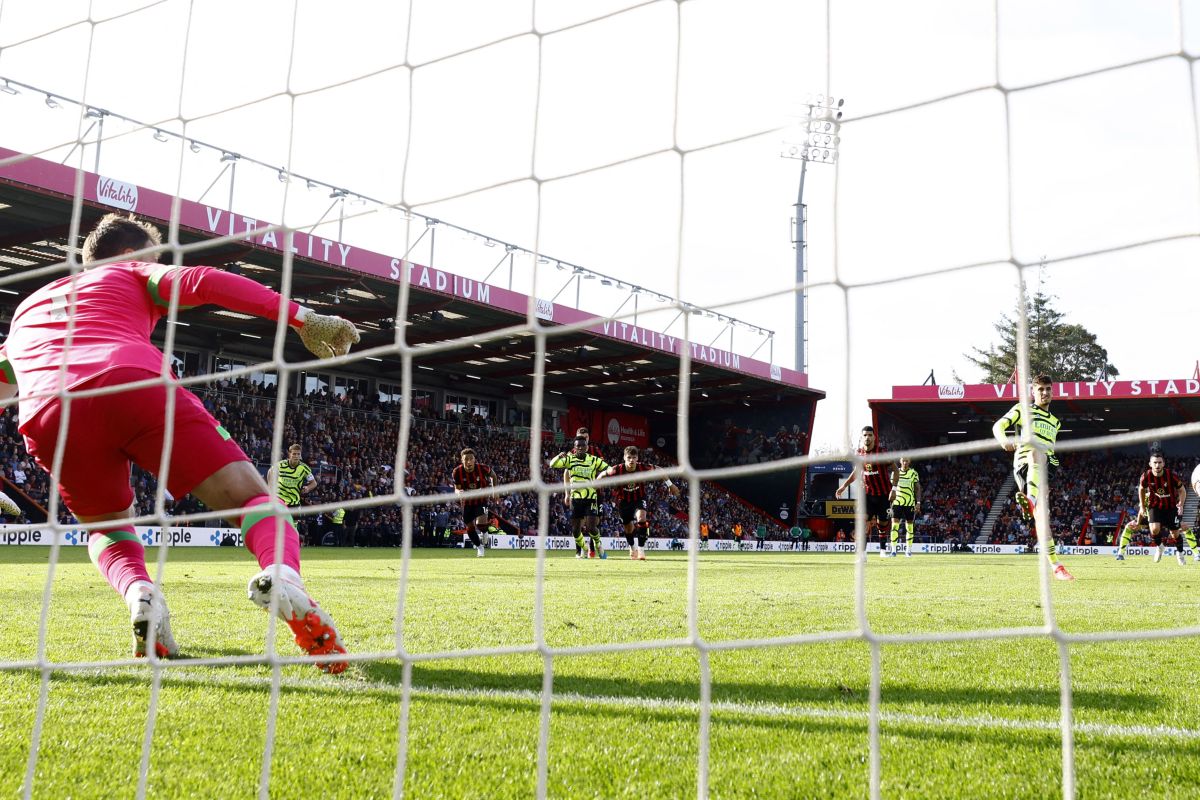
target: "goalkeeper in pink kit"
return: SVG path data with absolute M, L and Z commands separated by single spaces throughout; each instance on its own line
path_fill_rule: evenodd
M 177 655 L 165 598 L 147 573 L 143 547 L 133 526 L 114 522 L 134 516 L 129 462 L 159 475 L 165 434 L 168 388 L 174 396 L 173 437 L 166 483 L 175 498 L 191 492 L 211 509 L 247 509 L 229 517 L 240 525 L 247 546 L 263 569 L 249 583 L 250 600 L 268 609 L 278 562 L 277 610 L 309 655 L 330 656 L 347 652 L 332 620 L 308 595 L 300 575 L 299 538 L 291 517 L 272 510 L 268 487 L 250 460 L 194 395 L 171 380 L 162 383 L 163 354 L 149 340 L 155 325 L 167 314 L 173 291 L 181 309 L 208 304 L 277 321 L 281 308 L 309 350 L 322 358 L 344 354 L 360 337 L 351 322 L 307 310 L 255 281 L 208 267 L 176 267 L 132 260 L 95 266 L 52 282 L 27 297 L 18 307 L 0 355 L 0 396 L 9 397 L 20 387 L 19 426 L 29 452 L 48 473 L 54 464 L 62 425 L 67 425 L 58 489 L 75 518 L 90 527 L 89 554 L 106 581 L 124 598 L 131 612 L 135 655 L 143 657 L 152 645 L 159 658 Z M 85 265 L 162 244 L 159 230 L 130 216 L 108 214 L 87 237 L 81 254 Z M 154 385 L 79 398 L 75 392 L 157 379 Z M 342 673 L 348 663 L 334 658 L 317 663 L 325 672 Z M 277 529 L 283 524 L 283 552 L 276 552 Z M 73 392 L 66 404 L 57 394 L 64 389 Z

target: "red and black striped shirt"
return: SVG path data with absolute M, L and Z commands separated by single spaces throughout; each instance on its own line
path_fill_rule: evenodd
M 455 488 L 459 490 L 466 491 L 489 487 L 488 478 L 494 478 L 494 474 L 490 467 L 477 462 L 472 470 L 468 470 L 461 464 L 455 467 L 452 476 Z
M 642 501 L 647 498 L 646 482 L 639 482 L 616 488 L 612 490 L 616 500 L 620 503 L 634 503 Z M 612 471 L 614 476 L 625 475 L 640 472 L 653 471 L 655 467 L 639 463 L 633 470 L 629 470 L 623 462 L 615 466 Z
M 863 477 L 866 496 L 886 497 L 890 494 L 891 484 L 886 463 L 881 462 L 863 463 Z M 858 455 L 863 456 L 880 454 L 886 451 L 876 445 L 874 449 L 869 451 L 862 448 L 857 450 Z
M 1149 468 L 1142 474 L 1139 484 L 1139 489 L 1147 495 L 1147 507 L 1155 509 L 1169 509 L 1177 507 L 1179 490 L 1184 485 L 1182 480 L 1176 473 L 1166 468 L 1161 476 L 1155 476 Z

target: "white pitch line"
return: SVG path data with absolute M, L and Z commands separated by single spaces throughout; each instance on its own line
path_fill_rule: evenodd
M 883 723 L 975 730 L 985 729 L 1057 733 L 1061 726 L 1057 720 L 1027 720 L 990 716 L 952 717 L 881 711 L 879 720 Z M 715 701 L 710 708 L 717 712 L 772 719 L 833 720 L 868 723 L 868 710 L 859 711 L 749 702 Z M 1077 722 L 1072 726 L 1076 733 L 1101 737 L 1158 739 L 1167 738 L 1188 741 L 1200 741 L 1200 730 L 1161 725 L 1129 725 Z M 584 705 L 604 705 L 645 710 L 667 710 L 699 712 L 699 701 L 688 700 L 579 694 L 571 692 L 555 692 L 553 702 Z M 520 701 L 540 703 L 541 693 L 531 690 L 473 689 L 459 688 L 424 688 L 413 686 L 412 697 Z M 344 677 L 287 678 L 279 682 L 282 687 L 353 691 L 366 690 L 401 695 L 401 688 L 397 683 L 377 681 L 358 681 Z M 244 676 L 216 676 L 210 672 L 175 669 L 163 675 L 164 687 L 173 682 L 271 687 L 270 677 Z M 112 670 L 81 670 L 75 674 L 111 675 Z

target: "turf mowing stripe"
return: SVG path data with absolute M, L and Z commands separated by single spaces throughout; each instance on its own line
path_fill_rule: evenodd
M 883 711 L 879 716 L 882 723 L 963 729 L 991 729 L 1059 733 L 1061 724 L 1056 720 L 1021 720 L 990 716 L 960 717 L 953 718 Z M 713 711 L 772 719 L 785 718 L 822 720 L 827 719 L 867 723 L 868 712 L 770 704 L 715 701 L 710 704 Z M 1190 741 L 1200 741 L 1200 730 L 1160 725 L 1127 725 L 1076 722 L 1073 726 L 1075 732 L 1099 737 L 1168 738 Z M 603 705 L 650 710 L 699 711 L 701 705 L 697 701 L 564 693 L 553 694 L 553 702 L 583 705 Z M 414 686 L 411 691 L 414 698 L 496 699 L 537 703 L 541 698 L 541 693 L 528 690 L 462 689 L 433 689 Z M 392 693 L 399 697 L 402 689 L 396 683 L 373 681 L 351 681 L 335 678 L 301 679 L 282 679 L 279 685 L 291 688 L 313 688 Z M 163 683 L 216 684 L 270 687 L 273 681 L 269 677 L 235 676 L 214 677 L 214 673 L 175 669 L 163 674 Z M 87 670 L 80 673 L 110 677 L 113 670 Z

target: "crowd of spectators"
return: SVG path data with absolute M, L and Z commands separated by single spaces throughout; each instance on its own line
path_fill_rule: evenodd
M 397 484 L 393 473 L 399 437 L 399 406 L 356 393 L 336 394 L 320 391 L 287 402 L 281 443 L 299 442 L 320 486 L 307 500 L 312 504 L 345 502 L 377 497 L 382 500 L 350 512 L 358 544 L 399 545 L 403 521 L 402 505 L 383 499 L 393 497 Z M 461 506 L 453 500 L 451 474 L 462 448 L 469 446 L 495 471 L 500 485 L 528 479 L 529 445 L 527 429 L 502 426 L 477 414 L 424 415 L 411 417 L 403 489 L 410 496 L 446 496 L 442 501 L 413 506 L 414 542 L 448 541 L 448 532 L 462 529 Z M 922 512 L 916 522 L 916 540 L 922 542 L 974 543 L 1012 465 L 1009 455 L 986 453 L 915 463 L 923 486 Z M 1109 543 L 1112 525 L 1097 533 L 1093 516 L 1136 513 L 1138 478 L 1146 465 L 1146 457 L 1106 452 L 1062 454 L 1050 511 L 1056 538 L 1065 543 Z M 270 465 L 276 406 L 274 386 L 237 378 L 198 388 L 201 399 L 264 473 Z M 713 482 L 701 485 L 701 517 L 713 538 L 749 537 L 762 525 L 770 538 L 786 538 L 786 530 L 770 517 Z M 800 454 L 803 442 L 797 431 L 782 428 L 773 435 L 728 424 L 719 463 L 778 459 Z M 26 453 L 12 412 L 0 416 L 0 467 L 11 482 L 45 507 L 49 498 L 48 478 Z M 680 498 L 671 498 L 659 481 L 650 486 L 652 536 L 687 537 L 687 483 Z M 530 536 L 538 533 L 538 503 L 535 491 L 499 492 L 499 514 Z M 991 543 L 1030 545 L 1035 539 L 1030 525 L 1021 520 L 1011 495 L 1003 504 L 990 538 Z M 156 485 L 153 476 L 135 468 L 132 476 L 139 514 L 152 515 Z M 550 497 L 548 533 L 562 536 L 571 528 L 562 493 Z M 568 443 L 545 438 L 541 449 L 542 479 L 554 486 L 562 482 L 561 472 L 545 467 Z M 613 504 L 602 492 L 601 533 L 617 537 L 623 532 Z M 167 504 L 169 514 L 193 513 L 204 510 L 191 496 Z M 641 462 L 669 468 L 674 462 L 669 454 L 646 447 Z M 620 463 L 621 448 L 598 444 L 608 463 Z M 74 522 L 60 503 L 60 523 Z
M 916 463 L 915 466 L 921 474 L 922 494 L 922 514 L 917 520 L 916 535 L 922 541 L 958 543 L 973 543 L 983 526 L 1001 485 L 1011 469 L 1009 460 L 998 455 L 974 453 L 975 454 Z
M 1051 527 L 1056 540 L 1062 544 L 1112 544 L 1114 535 L 1127 520 L 1136 515 L 1138 506 L 1138 484 L 1141 476 L 1148 466 L 1148 456 L 1098 451 L 1094 452 L 1059 454 L 1060 468 L 1055 476 L 1050 507 Z M 1031 545 L 1036 538 L 1031 525 L 1022 521 L 1013 499 L 1008 497 L 1004 510 L 993 531 L 990 541 L 994 543 L 1013 543 Z M 1186 483 L 1190 478 L 1190 465 L 1195 463 L 1195 457 L 1168 459 L 1167 467 L 1177 472 Z M 1144 528 L 1134 537 L 1134 544 L 1148 544 L 1148 533 Z M 1109 520 L 1101 525 L 1097 525 L 1097 518 Z
M 320 486 L 304 499 L 308 505 L 393 497 L 397 484 L 393 473 L 400 433 L 399 406 L 354 393 L 338 394 L 318 391 L 287 402 L 283 424 L 282 447 L 297 441 Z M 446 532 L 463 528 L 460 504 L 454 501 L 451 475 L 463 447 L 474 447 L 479 461 L 493 468 L 500 485 L 528 480 L 529 444 L 527 429 L 504 427 L 478 415 L 452 414 L 440 417 L 413 415 L 409 429 L 403 491 L 410 496 L 445 495 L 445 501 L 414 505 L 413 520 L 415 542 L 446 541 Z M 269 466 L 276 411 L 274 386 L 242 379 L 218 381 L 198 389 L 200 398 L 264 474 Z M 701 485 L 701 516 L 715 538 L 734 536 L 735 525 L 748 532 L 762 525 L 783 531 L 774 521 L 715 484 Z M 12 413 L 0 416 L 0 461 L 7 476 L 37 503 L 48 507 L 49 486 L 46 475 L 26 454 Z M 399 545 L 403 533 L 402 505 L 382 499 L 349 512 L 357 544 Z M 652 536 L 688 536 L 687 483 L 675 480 L 684 493 L 671 499 L 660 481 L 650 483 Z M 500 492 L 499 514 L 527 534 L 538 532 L 538 505 L 536 492 Z M 135 467 L 133 478 L 137 514 L 152 515 L 157 482 L 152 476 Z M 563 535 L 571 528 L 561 492 L 550 496 L 548 533 Z M 542 447 L 543 479 L 554 486 L 562 483 L 561 471 L 544 466 L 569 445 L 546 438 Z M 604 536 L 619 536 L 623 530 L 612 501 L 603 496 L 600 522 Z M 192 496 L 167 503 L 168 513 L 184 514 L 204 511 Z M 642 454 L 642 463 L 669 467 L 671 459 L 649 447 Z M 620 463 L 622 448 L 599 445 L 609 464 Z M 303 529 L 313 528 L 324 520 L 301 517 Z M 63 525 L 74 522 L 64 507 L 59 516 Z

